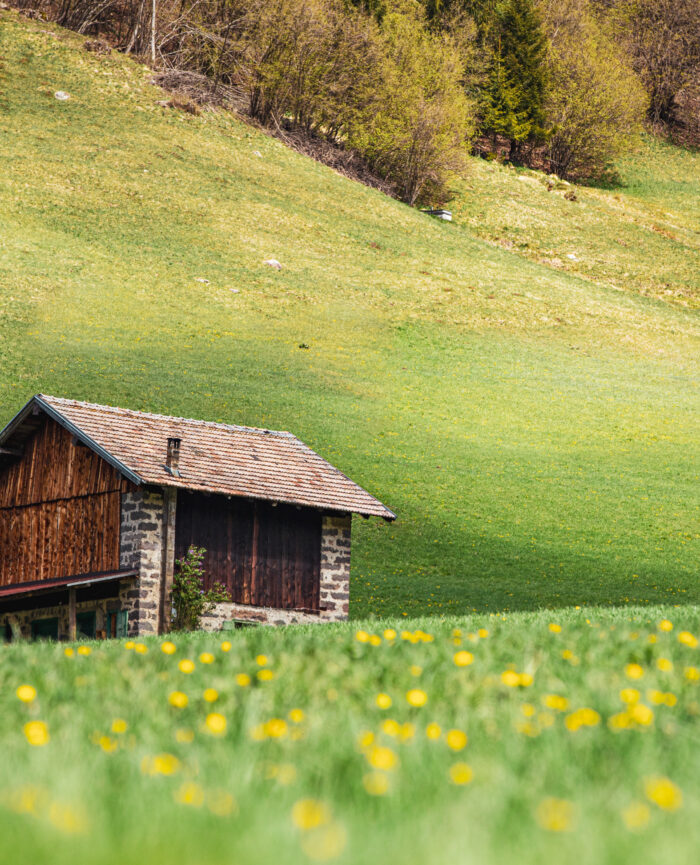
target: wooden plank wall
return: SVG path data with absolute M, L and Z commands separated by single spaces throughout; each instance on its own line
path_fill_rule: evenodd
M 239 603 L 290 609 L 319 610 L 320 577 L 321 514 L 313 510 L 281 505 L 274 507 L 270 504 L 220 496 L 182 493 L 178 496 L 176 530 L 176 558 L 184 557 L 190 545 L 204 547 L 207 551 L 204 562 L 207 588 L 214 582 L 221 582 L 228 588 L 234 602 Z
M 49 418 L 27 442 L 23 456 L 0 473 L 0 585 L 5 585 L 119 569 L 120 493 L 132 487 L 117 471 L 88 448 L 74 443 L 71 434 Z

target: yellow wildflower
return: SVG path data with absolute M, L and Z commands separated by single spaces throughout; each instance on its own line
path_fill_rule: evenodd
M 454 764 L 450 767 L 449 774 L 450 780 L 457 785 L 464 785 L 469 783 L 473 777 L 473 772 L 471 768 L 467 763 L 459 762 Z
M 640 693 L 637 689 L 633 688 L 625 688 L 620 691 L 620 697 L 623 702 L 627 704 L 633 704 L 639 701 L 640 697 Z
M 465 650 L 461 650 L 456 652 L 453 659 L 455 664 L 460 667 L 468 666 L 473 663 L 474 657 L 472 653 Z
M 369 637 L 369 644 L 376 647 L 377 646 L 381 645 L 381 637 L 379 637 L 379 636 L 374 634 Z
M 179 670 L 183 673 L 187 674 L 191 674 L 195 669 L 195 665 L 193 661 L 189 659 L 182 659 L 178 665 Z
M 168 701 L 170 705 L 176 708 L 185 708 L 188 704 L 188 699 L 187 695 L 183 692 L 179 691 L 174 691 L 169 694 Z
M 64 650 L 64 655 L 67 657 L 73 657 L 75 653 L 74 654 L 74 649 L 71 647 L 66 647 Z
M 50 739 L 48 728 L 45 722 L 41 721 L 29 721 L 24 725 L 23 730 L 28 743 L 33 746 L 42 746 L 47 744 Z
M 700 680 L 700 670 L 694 667 L 690 666 L 684 669 L 684 676 L 686 680 L 695 682 Z
M 409 704 L 414 707 L 421 707 L 425 705 L 428 700 L 427 694 L 422 689 L 411 689 L 406 694 L 406 699 Z
M 122 719 L 118 718 L 113 720 L 111 727 L 112 732 L 116 734 L 124 733 L 128 729 L 128 725 L 126 721 Z
M 467 735 L 462 730 L 456 729 L 450 729 L 445 736 L 445 740 L 449 748 L 455 751 L 462 750 L 466 745 L 468 741 Z
M 431 740 L 435 741 L 439 739 L 442 733 L 441 728 L 437 723 L 433 722 L 427 725 L 426 730 L 426 737 Z
M 652 777 L 645 780 L 645 792 L 647 799 L 662 809 L 672 811 L 678 810 L 683 805 L 683 797 L 680 788 L 669 779 L 665 777 Z
M 663 672 L 672 672 L 674 667 L 673 662 L 668 659 L 664 658 L 659 658 L 656 663 L 658 669 Z
M 328 807 L 323 803 L 318 800 L 309 798 L 298 800 L 293 806 L 291 814 L 294 825 L 301 830 L 307 831 L 323 825 L 330 821 L 330 812 Z
M 642 703 L 637 703 L 628 710 L 632 720 L 639 725 L 646 726 L 650 725 L 654 719 L 654 713 L 649 707 Z
M 625 666 L 625 674 L 628 678 L 636 680 L 642 678 L 644 674 L 644 670 L 639 664 L 635 663 L 630 663 Z
M 24 684 L 18 687 L 16 691 L 16 695 L 19 700 L 25 703 L 29 703 L 33 702 L 37 695 L 36 689 L 31 685 Z
M 235 680 L 237 684 L 241 687 L 245 687 L 249 686 L 251 682 L 251 678 L 248 674 L 244 673 L 240 673 L 235 676 Z
M 291 722 L 297 724 L 304 722 L 305 716 L 304 711 L 298 708 L 294 708 L 287 714 Z
M 134 651 L 139 654 L 145 654 L 149 651 L 146 645 L 142 643 L 134 643 Z M 78 652 L 80 654 L 89 654 L 89 652 L 81 652 L 81 649 L 79 647 Z M 83 648 L 88 648 L 86 647 L 80 647 Z
M 663 619 L 658 625 L 658 629 L 665 632 L 670 632 L 673 628 L 673 623 L 667 619 Z
M 135 642 L 131 640 L 129 640 L 124 644 L 124 648 L 127 650 L 133 650 L 135 646 Z
M 222 652 L 228 652 L 231 650 L 232 646 L 231 642 L 227 640 L 226 640 L 222 642 L 220 647 Z
M 279 738 L 284 737 L 287 733 L 288 729 L 286 721 L 284 719 L 274 718 L 265 723 L 264 726 L 265 734 L 271 738 Z
M 268 665 L 269 661 L 268 657 L 264 654 L 260 654 L 256 656 L 256 661 L 257 665 L 263 667 Z
M 302 850 L 310 859 L 322 862 L 337 858 L 343 851 L 347 843 L 347 832 L 340 822 L 334 820 L 327 824 L 307 832 L 302 836 L 301 843 Z
M 202 652 L 199 657 L 199 661 L 204 664 L 209 664 L 214 663 L 215 657 L 212 653 L 208 652 Z
M 546 707 L 558 711 L 566 711 L 569 706 L 569 702 L 566 697 L 554 694 L 550 694 L 543 697 L 543 702 Z
M 383 732 L 393 737 L 398 735 L 400 730 L 400 724 L 395 720 L 391 719 L 387 719 L 382 722 L 381 728 Z
M 367 760 L 374 769 L 391 770 L 397 766 L 398 762 L 398 758 L 396 754 L 392 749 L 385 746 L 379 746 L 375 745 L 369 749 L 366 755 Z
M 384 638 L 388 641 L 392 641 L 396 639 L 397 634 L 394 629 L 386 629 L 383 633 Z
M 214 702 L 218 699 L 219 695 L 217 690 L 213 688 L 207 688 L 203 693 L 204 700 L 210 703 Z
M 383 772 L 372 772 L 371 773 L 365 774 L 363 778 L 363 784 L 368 794 L 377 796 L 384 795 L 389 791 L 389 779 Z
M 171 641 L 166 641 L 161 644 L 161 651 L 167 655 L 173 655 L 176 651 L 176 645 Z
M 167 776 L 173 775 L 179 770 L 180 764 L 179 760 L 171 754 L 167 753 L 161 753 L 152 757 L 146 756 L 141 762 L 141 770 L 143 774 L 152 776 L 160 774 Z
M 683 631 L 678 634 L 678 640 L 681 644 L 691 648 L 697 648 L 698 644 L 698 639 L 691 633 L 687 631 Z
M 85 645 L 80 645 L 77 650 L 77 653 L 82 656 L 88 656 L 92 653 L 90 652 L 92 651 L 90 647 Z
M 542 800 L 539 804 L 536 811 L 536 818 L 540 826 L 547 831 L 556 832 L 561 832 L 570 831 L 573 827 L 575 816 L 574 804 L 566 800 L 549 797 Z
M 483 639 L 488 637 L 489 636 L 489 632 L 486 628 L 482 628 L 478 630 L 478 637 Z
M 194 739 L 195 734 L 193 730 L 185 728 L 180 728 L 176 730 L 175 737 L 176 741 L 183 744 L 187 744 L 191 743 Z
M 175 791 L 174 795 L 175 801 L 181 804 L 190 805 L 196 807 L 201 807 L 204 802 L 204 792 L 200 785 L 190 781 L 184 783 Z
M 118 742 L 114 739 L 108 736 L 101 736 L 98 741 L 98 743 L 103 751 L 106 753 L 111 753 L 115 751 L 118 746 Z
M 649 821 L 650 817 L 650 810 L 648 806 L 641 802 L 631 802 L 622 812 L 622 818 L 626 826 L 630 830 L 637 830 L 645 827 Z
M 365 643 L 369 641 L 369 635 L 366 631 L 362 630 L 358 630 L 355 635 L 355 638 L 358 642 Z
M 381 709 L 387 709 L 391 707 L 392 703 L 392 699 L 387 693 L 381 693 L 377 695 L 375 702 L 377 706 Z
M 503 683 L 509 687 L 517 687 L 520 683 L 520 675 L 516 672 L 512 670 L 506 670 L 501 675 L 501 679 Z
M 212 735 L 221 736 L 225 734 L 227 724 L 226 719 L 221 713 L 211 713 L 207 715 L 205 723 L 207 729 Z
M 562 627 L 558 624 L 554 623 L 550 623 L 548 626 L 549 631 L 556 634 L 561 633 L 562 629 Z
M 257 671 L 257 679 L 260 681 L 270 681 L 275 678 L 275 673 L 269 669 L 265 668 Z

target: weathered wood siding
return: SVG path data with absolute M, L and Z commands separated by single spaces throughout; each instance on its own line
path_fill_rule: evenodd
M 273 508 L 270 504 L 214 495 L 182 494 L 178 496 L 175 551 L 177 559 L 183 557 L 192 544 L 208 550 L 204 561 L 207 588 L 218 581 L 227 587 L 234 602 L 238 603 L 281 608 L 319 610 L 321 529 L 321 514 L 313 510 L 281 505 Z
M 26 443 L 23 455 L 0 472 L 0 585 L 18 583 L 119 569 L 120 493 L 131 486 L 119 473 L 90 449 L 74 443 L 71 434 L 49 418 Z

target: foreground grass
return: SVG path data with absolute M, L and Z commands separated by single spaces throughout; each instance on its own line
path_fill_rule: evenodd
M 36 391 L 172 414 L 290 429 L 399 513 L 396 525 L 357 521 L 354 528 L 352 614 L 358 616 L 529 609 L 582 604 L 698 602 L 698 321 L 690 310 L 640 296 L 634 279 L 619 292 L 598 275 L 567 273 L 479 239 L 468 223 L 444 225 L 335 174 L 228 116 L 205 113 L 199 118 L 160 107 L 163 93 L 148 84 L 150 72 L 123 56 L 97 57 L 83 50 L 81 37 L 0 11 L 0 153 L 7 170 L 0 175 L 0 418 L 3 423 Z M 645 162 L 620 195 L 625 208 L 646 195 L 656 209 L 692 210 L 694 181 L 663 187 Z M 528 186 L 513 177 L 492 187 L 477 171 L 496 168 L 475 167 L 471 204 L 494 214 Z M 685 256 L 679 245 L 638 252 L 645 270 L 662 263 L 684 287 L 693 253 L 689 239 Z M 552 248 L 563 219 L 544 190 L 537 220 L 526 229 L 533 244 L 541 234 Z M 612 248 L 617 224 L 609 211 L 603 230 L 582 215 L 579 236 Z M 674 150 L 675 170 L 692 178 L 698 164 L 692 154 Z M 577 214 L 599 213 L 591 204 L 555 201 Z M 270 256 L 283 262 L 279 273 L 262 264 Z M 53 98 L 57 89 L 72 94 L 66 103 Z
M 326 861 L 369 864 L 384 861 L 479 863 L 566 861 L 595 865 L 652 862 L 656 865 L 693 861 L 700 841 L 697 728 L 700 706 L 699 607 L 656 607 L 456 618 L 270 630 L 250 629 L 223 635 L 175 636 L 172 655 L 162 641 L 91 643 L 79 650 L 59 645 L 19 645 L 0 649 L 0 862 L 58 865 L 78 861 L 105 865 L 157 861 L 178 865 Z M 23 703 L 15 694 L 22 684 L 37 690 L 35 699 Z M 303 817 L 294 805 L 309 798 L 318 804 Z

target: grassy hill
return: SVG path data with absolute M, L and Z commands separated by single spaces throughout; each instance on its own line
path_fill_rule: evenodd
M 400 514 L 395 526 L 356 521 L 353 555 L 353 616 L 531 609 L 582 604 L 698 603 L 698 322 L 692 294 L 700 248 L 698 155 L 649 142 L 622 168 L 623 186 L 612 190 L 576 189 L 577 203 L 545 188 L 537 176 L 475 161 L 455 203 L 456 223 L 443 225 L 305 158 L 229 115 L 205 113 L 199 117 L 162 107 L 149 70 L 122 56 L 99 57 L 85 51 L 79 36 L 0 10 L 0 338 L 0 421 L 7 421 L 31 394 L 40 391 L 153 411 L 292 430 Z M 284 264 L 279 273 L 262 263 L 273 256 Z M 53 98 L 58 89 L 71 94 L 65 103 Z
M 14 645 L 0 650 L 0 859 L 18 865 L 134 865 L 145 862 L 196 865 L 338 862 L 342 865 L 372 865 L 378 861 L 480 865 L 556 862 L 584 865 L 671 864 L 694 862 L 700 839 L 697 730 L 700 683 L 698 658 L 699 608 L 593 609 L 412 621 L 407 632 L 402 618 L 356 633 L 350 625 L 240 630 L 225 641 L 218 635 L 176 636 L 173 643 L 116 641 L 82 646 Z

